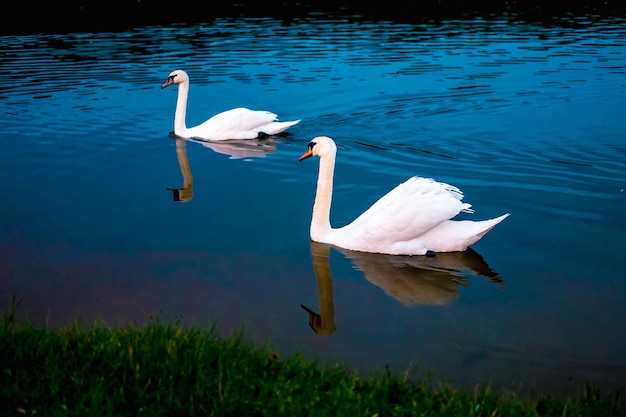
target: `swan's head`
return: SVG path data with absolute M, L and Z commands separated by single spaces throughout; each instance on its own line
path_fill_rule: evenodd
M 192 187 L 185 187 L 176 189 L 172 188 L 166 188 L 170 191 L 172 191 L 173 195 L 173 201 L 177 202 L 181 202 L 183 203 L 188 202 L 192 200 L 194 195 L 194 192 Z
M 301 157 L 300 155 L 299 162 L 312 156 L 322 157 L 326 155 L 334 155 L 336 152 L 336 145 L 334 141 L 330 138 L 325 136 L 320 136 L 311 140 L 309 144 L 305 153 Z
M 190 81 L 189 80 L 189 78 L 186 72 L 182 70 L 173 70 L 169 75 L 166 81 L 162 86 L 161 89 L 165 88 L 170 85 L 175 83 L 178 84 L 186 82 Z

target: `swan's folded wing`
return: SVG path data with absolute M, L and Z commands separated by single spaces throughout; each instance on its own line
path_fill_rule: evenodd
M 278 116 L 272 112 L 260 110 L 253 110 L 246 108 L 240 107 L 221 112 L 213 116 L 204 123 L 213 123 L 225 126 L 236 126 L 244 128 L 254 127 L 274 121 L 276 121 Z
M 356 238 L 355 234 L 364 239 L 380 243 L 410 240 L 424 233 L 443 222 L 454 217 L 463 211 L 471 213 L 470 204 L 461 202 L 464 194 L 456 187 L 427 178 L 412 177 L 392 190 L 382 197 L 367 210 L 345 228 L 350 229 L 352 237 Z
M 253 110 L 245 108 L 236 108 L 216 114 L 201 124 L 188 130 L 194 132 L 193 136 L 210 139 L 215 138 L 244 139 L 256 137 L 260 127 L 277 120 L 277 115 L 268 111 L 258 110 Z

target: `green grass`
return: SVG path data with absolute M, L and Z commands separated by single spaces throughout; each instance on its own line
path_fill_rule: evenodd
M 215 328 L 185 327 L 179 319 L 167 324 L 154 317 L 145 327 L 132 324 L 112 328 L 103 323 L 85 324 L 79 321 L 60 329 L 52 330 L 16 320 L 15 312 L 19 304 L 14 301 L 8 312 L 0 316 L 0 415 L 75 416 L 349 416 L 590 416 L 596 417 L 626 415 L 626 405 L 619 394 L 601 395 L 598 389 L 586 386 L 578 396 L 564 399 L 542 396 L 532 400 L 519 398 L 513 393 L 495 395 L 488 387 L 457 389 L 450 385 L 394 375 L 384 371 L 363 376 L 343 367 L 326 367 L 297 354 L 284 358 L 269 346 L 255 346 L 240 333 L 227 338 L 219 338 Z

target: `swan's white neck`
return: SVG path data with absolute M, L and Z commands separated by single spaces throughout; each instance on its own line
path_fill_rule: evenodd
M 319 242 L 324 242 L 329 243 L 327 239 L 328 235 L 331 230 L 330 219 L 330 213 L 333 189 L 333 181 L 335 162 L 335 154 L 320 156 L 318 180 L 310 230 L 310 236 L 312 240 Z
M 189 87 L 189 82 L 182 82 L 178 84 L 178 94 L 176 108 L 175 112 L 174 127 L 174 133 L 178 136 L 183 137 L 186 130 L 186 110 L 188 97 Z

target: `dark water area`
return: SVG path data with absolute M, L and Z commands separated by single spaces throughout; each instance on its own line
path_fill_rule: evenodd
M 604 2 L 591 12 L 558 11 L 527 20 L 515 12 L 481 13 L 451 18 L 382 18 L 384 12 L 338 6 L 332 12 L 303 5 L 267 12 L 253 7 L 231 6 L 237 12 L 175 23 L 176 7 L 166 22 L 136 23 L 132 27 L 68 26 L 63 30 L 15 32 L 1 36 L 0 146 L 0 298 L 7 307 L 14 295 L 22 301 L 18 314 L 55 328 L 75 321 L 103 320 L 110 324 L 144 323 L 154 316 L 181 317 L 186 323 L 207 326 L 215 322 L 225 336 L 241 329 L 257 343 L 270 343 L 286 354 L 301 351 L 325 364 L 344 364 L 363 372 L 388 368 L 401 373 L 414 369 L 463 386 L 489 382 L 494 388 L 568 395 L 587 382 L 612 391 L 626 389 L 626 280 L 626 233 L 626 17 L 606 10 L 616 3 Z M 510 212 L 510 217 L 466 252 L 424 257 L 383 256 L 353 252 L 311 243 L 308 234 L 318 168 L 317 159 L 297 162 L 310 140 L 317 135 L 331 135 L 339 144 L 331 222 L 337 227 L 350 221 L 396 184 L 415 174 L 457 185 L 477 212 L 460 217 L 479 220 Z M 160 89 L 169 72 L 182 67 L 191 77 L 187 122 L 192 126 L 223 110 L 241 106 L 277 112 L 281 120 L 303 119 L 283 136 L 217 143 L 172 138 L 176 88 Z
M 626 3 L 613 0 L 561 0 L 548 2 L 539 0 L 491 0 L 475 2 L 459 0 L 391 0 L 379 3 L 350 0 L 321 0 L 313 2 L 294 2 L 271 0 L 260 2 L 252 0 L 243 0 L 235 2 L 215 0 L 208 4 L 200 2 L 190 2 L 183 5 L 175 4 L 163 4 L 159 2 L 118 0 L 100 1 L 67 0 L 61 3 L 37 3 L 38 13 L 34 16 L 24 11 L 24 4 L 17 2 L 10 2 L 3 7 L 4 11 L 0 17 L 0 34 L 57 33 L 126 30 L 139 26 L 202 23 L 218 18 L 273 18 L 288 24 L 295 19 L 314 17 L 373 22 L 383 20 L 401 23 L 419 23 L 455 19 L 490 18 L 505 18 L 548 25 L 569 25 L 573 16 L 584 15 L 591 18 L 623 16 L 626 12 Z

